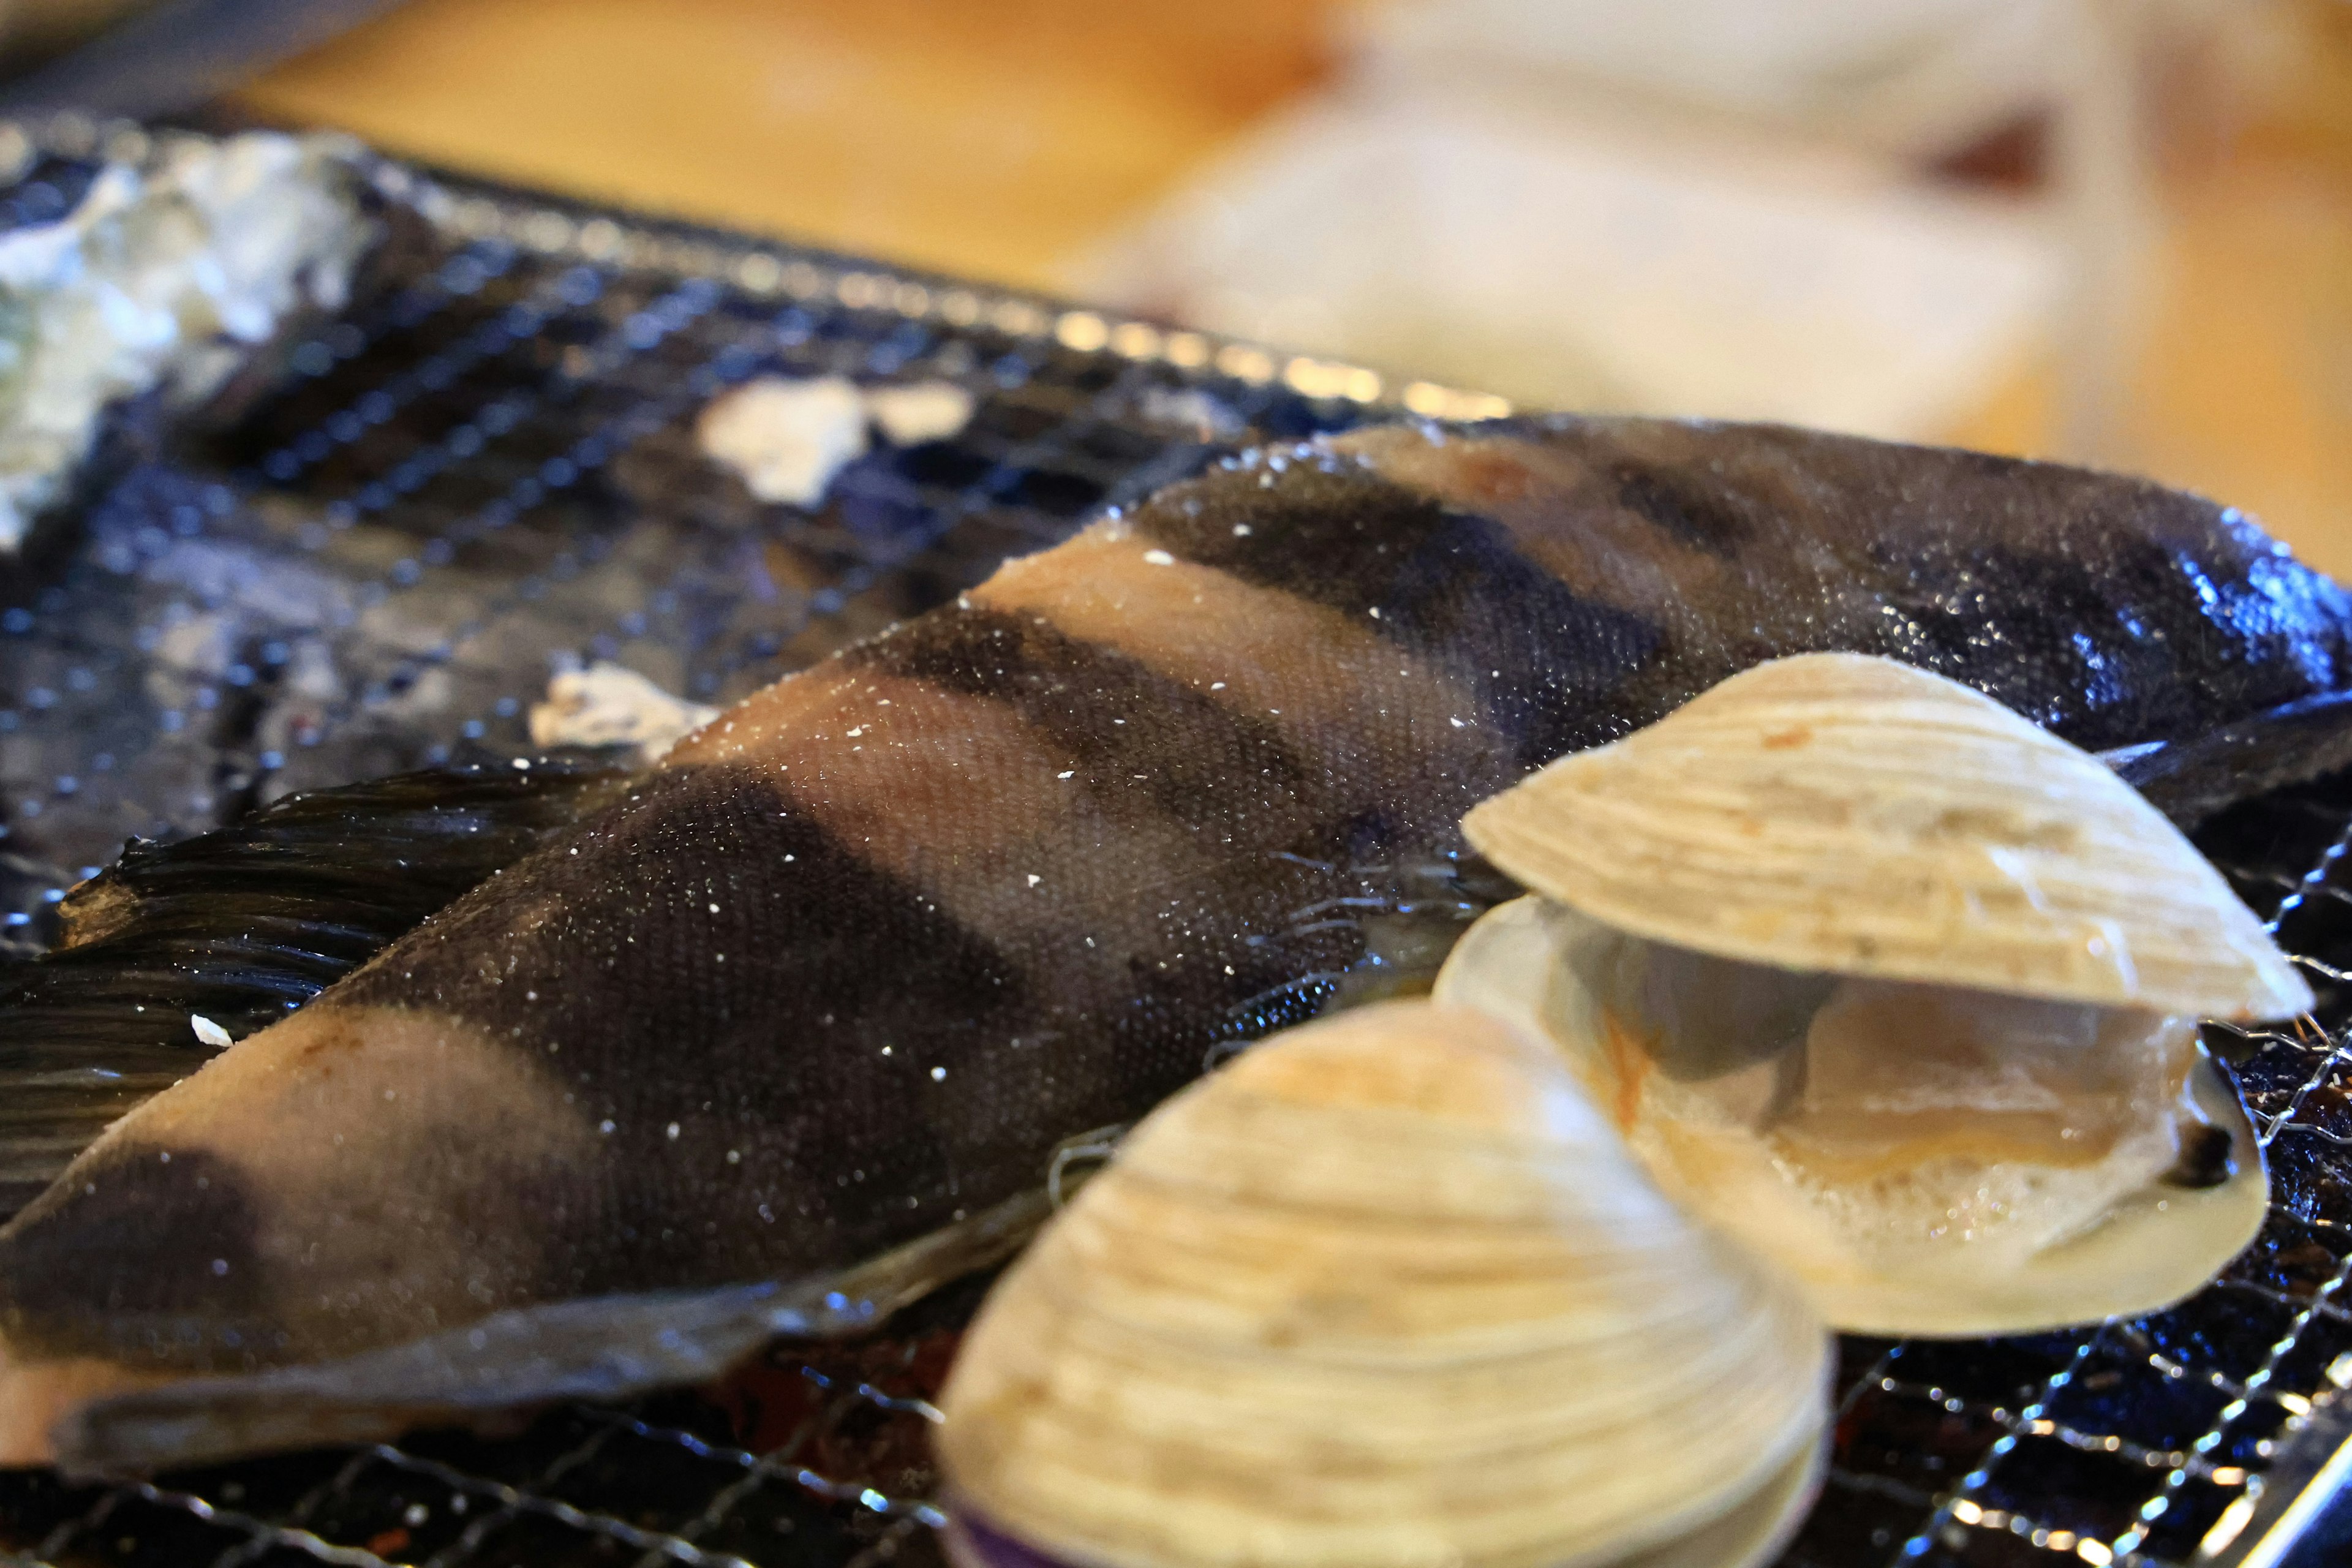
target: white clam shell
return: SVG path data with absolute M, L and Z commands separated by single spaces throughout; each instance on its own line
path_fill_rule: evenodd
M 1887 658 L 1818 653 L 1770 661 L 1735 677 L 1624 741 L 1562 759 L 1469 813 L 1463 828 L 1474 847 L 1528 888 L 1623 931 L 1718 956 L 1795 969 L 1918 981 L 2197 1016 L 2277 1019 L 2311 1007 L 2311 989 L 2220 875 L 2162 816 L 2096 760 L 1968 688 Z
M 1001 1529 L 1064 1562 L 1114 1567 L 1555 1568 L 1601 1563 L 1713 1568 L 1764 1562 L 1784 1542 L 1816 1485 L 1826 1418 L 1827 1338 L 1794 1288 L 1666 1203 L 1545 1045 L 1480 1014 L 1400 1003 L 1360 1009 L 1276 1037 L 1155 1111 L 999 1285 L 971 1331 L 946 1393 L 940 1447 L 952 1494 Z
M 1825 1321 L 1842 1331 L 1888 1335 L 1971 1337 L 2033 1331 L 2161 1309 L 2197 1290 L 2256 1236 L 2267 1212 L 2268 1185 L 2252 1128 L 2241 1103 L 2208 1062 L 2192 1071 L 2192 1089 L 2208 1121 L 2230 1132 L 2240 1160 L 2236 1173 L 2219 1186 L 2196 1190 L 2153 1184 L 2130 1193 L 2072 1237 L 2018 1260 L 1990 1243 L 1883 1251 L 1861 1245 L 1829 1223 L 1780 1169 L 1766 1140 L 1730 1129 L 1637 1126 L 1627 1130 L 1633 1148 L 1665 1191 L 1682 1205 L 1774 1260 L 1801 1281 Z M 1440 1003 L 1476 1007 L 1551 1040 L 1600 1101 L 1616 1099 L 1615 1073 L 1592 997 L 1568 950 L 1594 925 L 1529 897 L 1491 910 L 1457 943 L 1435 985 Z

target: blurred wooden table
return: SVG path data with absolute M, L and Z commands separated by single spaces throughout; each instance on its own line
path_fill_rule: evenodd
M 1325 20 L 1343 0 L 415 0 L 381 20 L 264 78 L 243 96 L 263 115 L 345 127 L 386 147 L 485 173 L 1008 282 L 1042 286 L 1057 258 L 1148 202 L 1248 123 L 1326 71 Z
M 346 127 L 386 147 L 458 167 L 1009 282 L 1045 286 L 1057 262 L 1134 215 L 1256 119 L 1327 75 L 1328 27 L 1352 0 L 416 0 L 403 9 L 264 78 L 244 94 L 247 108 L 272 118 Z M 2315 564 L 2352 578 L 2352 6 L 2314 0 L 2316 48 L 2294 64 L 2280 108 L 2221 153 L 2190 158 L 2168 178 L 2160 307 L 2125 424 L 2130 466 L 2253 510 Z M 1951 437 L 1990 448 L 2042 454 L 2053 440 L 2046 377 L 2028 369 Z

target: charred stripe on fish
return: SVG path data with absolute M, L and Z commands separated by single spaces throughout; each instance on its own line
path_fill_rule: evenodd
M 1475 691 L 1486 720 L 1514 743 L 1514 760 L 1524 769 L 1614 736 L 1622 725 L 1619 683 L 1595 675 L 1635 671 L 1659 650 L 1656 622 L 1622 606 L 1580 595 L 1523 551 L 1507 528 L 1477 512 L 1403 490 L 1371 468 L 1301 458 L 1282 473 L 1283 486 L 1259 494 L 1215 485 L 1137 513 L 1137 530 L 1173 555 L 1362 619 L 1381 637 L 1440 665 Z
M 851 653 L 846 664 L 1003 703 L 1066 751 L 1071 779 L 1110 811 L 1135 810 L 1133 783 L 1143 782 L 1150 807 L 1196 826 L 1273 810 L 1297 816 L 1318 808 L 1318 775 L 1273 718 L 1243 712 L 1192 684 L 1170 678 L 1141 659 L 1066 636 L 1045 620 L 978 606 L 957 606 L 905 625 Z

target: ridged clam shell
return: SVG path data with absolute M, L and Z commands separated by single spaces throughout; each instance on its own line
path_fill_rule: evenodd
M 1276 1037 L 1155 1111 L 998 1286 L 972 1328 L 945 1395 L 940 1452 L 957 1505 L 1057 1561 L 1115 1567 L 1524 1568 L 1625 1562 L 1726 1564 L 1761 1562 L 1782 1542 L 1813 1488 L 1825 1419 L 1826 1336 L 1793 1288 L 1665 1202 L 1546 1045 L 1476 1012 L 1400 1003 L 1359 1010 Z
M 2168 822 L 2099 762 L 1967 687 L 1891 660 L 1842 653 L 1776 659 L 1735 677 L 1624 741 L 1565 758 L 1470 812 L 1463 826 L 1471 843 L 1504 871 L 1540 894 L 1633 935 L 1748 962 L 2213 1017 L 2276 1019 L 2308 1009 L 2312 992 L 2223 879 Z
M 1627 1135 L 1651 1173 L 1677 1203 L 1772 1260 L 1801 1283 L 1826 1322 L 1843 1331 L 1896 1336 L 1964 1337 L 2031 1332 L 2158 1310 L 2198 1289 L 2257 1235 L 2267 1214 L 2269 1188 L 2260 1144 L 2238 1097 L 2207 1061 L 2191 1074 L 2192 1092 L 2210 1122 L 2229 1131 L 2237 1157 L 2235 1173 L 2221 1185 L 2195 1190 L 2153 1184 L 2090 1215 L 2081 1233 L 2018 1261 L 1968 1243 L 1885 1250 L 1861 1245 L 1833 1226 L 1790 1183 L 1768 1141 L 1740 1130 L 1700 1125 L 1635 1125 Z M 1478 1007 L 1549 1038 L 1601 1101 L 1616 1097 L 1615 1066 L 1599 1022 L 1600 1005 L 1585 986 L 1570 950 L 1590 923 L 1529 897 L 1491 910 L 1456 944 L 1436 985 L 1440 1003 Z

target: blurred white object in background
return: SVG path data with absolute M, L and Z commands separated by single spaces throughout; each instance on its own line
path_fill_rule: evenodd
M 163 385 L 190 404 L 209 396 L 290 314 L 342 307 L 353 270 L 377 231 L 357 204 L 356 143 L 331 132 L 296 136 L 254 131 L 215 142 L 173 141 L 146 164 L 104 163 L 69 213 L 0 233 L 0 554 L 18 549 L 39 514 L 58 502 L 97 438 L 105 408 Z
M 1262 132 L 1246 150 L 1081 267 L 1075 286 L 1093 296 L 1244 336 L 1486 389 L 1536 405 L 1769 418 L 1898 437 L 1931 432 L 1985 388 L 2031 343 L 2055 298 L 2058 268 L 2042 225 L 2005 205 L 1918 190 L 1814 152 L 1759 164 L 1597 123 L 1577 131 L 1437 99 L 1375 97 L 1318 104 Z
M 1780 419 L 1890 437 L 1933 437 L 1971 412 L 2032 354 L 2059 347 L 2061 416 L 2076 456 L 2102 456 L 2102 416 L 2133 355 L 2148 230 L 2135 91 L 2141 38 L 2157 7 L 2176 17 L 2214 10 L 2206 0 L 1410 0 L 1370 14 L 1345 80 L 1324 100 L 1265 127 L 1140 223 L 1068 267 L 1073 289 L 1137 310 L 1556 406 Z M 1998 192 L 1934 176 L 1935 162 L 2037 120 L 2045 124 L 2054 178 L 2040 190 Z
M 545 700 L 529 710 L 528 727 L 532 744 L 539 748 L 632 746 L 639 761 L 647 765 L 659 761 L 680 740 L 717 717 L 720 710 L 677 697 L 640 672 L 612 661 L 597 660 L 584 668 L 560 670 L 550 679 Z
M 705 455 L 738 475 L 756 500 L 808 508 L 819 507 L 839 472 L 869 450 L 868 425 L 877 426 L 891 445 L 909 446 L 952 437 L 969 423 L 977 406 L 971 394 L 956 384 L 936 380 L 862 389 L 845 377 L 788 378 L 765 375 L 722 393 L 704 407 L 697 421 L 697 442 Z
M 1478 98 L 1510 89 L 1553 97 L 1570 85 L 1708 115 L 1727 116 L 1920 158 L 1936 158 L 1985 131 L 2045 107 L 2066 70 L 2056 40 L 2070 0 L 1432 0 L 1374 10 L 1363 27 L 1360 61 L 1365 76 L 1433 85 L 1451 78 Z
M 756 500 L 808 508 L 818 506 L 839 471 L 868 450 L 867 413 L 856 385 L 844 377 L 790 378 L 763 376 L 722 393 L 703 408 L 697 421 L 697 443 L 704 454 L 738 475 Z

